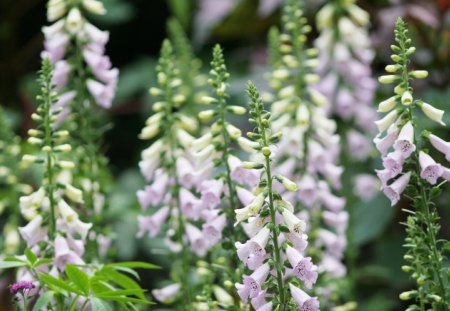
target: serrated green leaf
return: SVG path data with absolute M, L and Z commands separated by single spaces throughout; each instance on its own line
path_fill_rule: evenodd
M 158 266 L 150 263 L 142 262 L 119 262 L 121 263 L 116 263 L 105 265 L 108 267 L 122 267 L 136 269 L 136 268 L 147 269 L 160 269 L 162 268 Z
M 48 303 L 53 299 L 54 293 L 51 291 L 47 291 L 49 292 L 46 292 L 41 296 L 39 298 L 36 302 L 32 310 L 33 311 L 39 311 L 41 310 L 48 305 Z
M 28 248 L 26 248 L 25 251 L 25 255 L 26 257 L 33 266 L 38 259 L 38 257 Z
M 117 271 L 112 268 L 105 268 L 96 274 L 99 276 L 103 278 L 110 283 L 114 283 L 120 286 L 124 289 L 133 289 L 140 290 L 141 288 L 139 284 L 131 278 Z M 141 294 L 137 295 L 141 298 L 145 298 L 143 294 Z
M 19 261 L 1 261 L 0 264 L 0 270 L 3 269 L 13 268 L 18 267 L 26 266 L 27 264 L 27 263 Z
M 70 281 L 72 281 L 78 289 L 79 289 L 83 292 L 85 296 L 89 296 L 89 277 L 81 270 L 75 266 L 70 264 L 66 266 L 66 273 Z
M 112 300 L 114 301 L 127 303 L 128 302 L 144 304 L 149 304 L 153 303 L 145 299 L 141 299 L 129 297 L 121 296 L 114 296 L 102 295 L 96 297 L 105 300 Z
M 79 290 L 66 283 L 65 281 L 55 278 L 52 276 L 48 274 L 42 274 L 40 280 L 46 284 L 55 291 L 59 292 L 64 291 L 66 291 L 70 293 L 74 293 L 79 295 L 83 295 L 83 293 Z
M 138 290 L 139 289 L 133 289 L 131 290 L 112 290 L 104 291 L 96 295 L 97 297 L 104 296 L 127 296 L 131 295 L 140 296 L 146 291 L 142 289 Z

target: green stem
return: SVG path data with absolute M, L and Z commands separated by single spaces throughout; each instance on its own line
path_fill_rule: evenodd
M 180 192 L 179 194 L 180 184 L 177 176 L 176 167 L 176 158 L 175 153 L 177 149 L 177 140 L 174 134 L 174 111 L 171 88 L 168 84 L 165 89 L 165 100 L 167 104 L 165 106 L 165 114 L 168 118 L 167 122 L 168 126 L 167 138 L 170 146 L 170 156 L 169 173 L 174 179 L 174 183 L 172 193 L 173 198 L 176 198 L 176 206 L 178 213 L 178 230 L 177 234 L 178 240 L 182 248 L 182 275 L 180 276 L 182 285 L 182 289 L 186 295 L 185 297 L 187 308 L 190 308 L 192 303 L 192 295 L 188 281 L 189 275 L 190 252 L 183 240 L 183 234 L 185 230 L 185 224 L 181 207 Z
M 46 85 L 46 92 L 47 92 L 44 105 L 44 129 L 45 133 L 44 138 L 44 145 L 50 148 L 47 152 L 46 163 L 46 169 L 47 185 L 46 190 L 50 205 L 50 225 L 49 236 L 51 240 L 54 240 L 56 233 L 56 220 L 55 205 L 54 192 L 55 188 L 53 167 L 55 160 L 53 153 L 54 142 L 52 138 L 53 134 L 52 125 L 52 115 L 51 111 L 52 103 L 52 94 L 51 79 L 45 81 Z
M 278 234 L 276 222 L 276 213 L 274 205 L 273 193 L 272 184 L 273 181 L 271 171 L 270 159 L 270 155 L 265 155 L 265 161 L 266 171 L 270 213 L 272 225 L 271 232 L 272 230 L 272 238 L 274 249 L 275 261 L 275 265 L 277 272 L 277 279 L 278 289 L 280 300 L 280 306 L 279 310 L 281 311 L 285 310 L 286 301 L 285 300 L 285 294 L 283 284 L 282 261 L 281 263 L 280 248 L 278 242 Z M 265 129 L 262 125 L 261 114 L 259 114 L 258 118 L 258 122 L 260 126 L 260 130 L 262 137 L 263 145 L 267 148 L 269 145 L 266 134 Z

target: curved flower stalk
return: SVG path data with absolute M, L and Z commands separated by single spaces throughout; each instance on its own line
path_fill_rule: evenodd
M 409 262 L 402 269 L 410 273 L 417 283 L 417 288 L 401 294 L 399 299 L 412 301 L 408 310 L 445 310 L 449 309 L 450 288 L 443 263 L 444 259 L 444 240 L 438 240 L 439 227 L 439 216 L 433 201 L 441 192 L 439 180 L 450 180 L 450 169 L 435 161 L 424 145 L 429 141 L 433 147 L 447 156 L 449 143 L 426 131 L 419 132 L 423 115 L 432 120 L 443 125 L 442 119 L 444 112 L 427 103 L 413 97 L 413 89 L 410 83 L 414 79 L 427 77 L 427 71 L 421 70 L 409 70 L 410 59 L 416 50 L 411 44 L 405 22 L 400 17 L 395 24 L 395 37 L 396 45 L 390 46 L 394 53 L 391 57 L 395 63 L 386 67 L 388 74 L 378 78 L 381 84 L 396 84 L 393 96 L 379 103 L 379 111 L 387 114 L 376 123 L 380 132 L 374 141 L 382 156 L 384 169 L 376 171 L 382 183 L 382 189 L 385 195 L 390 199 L 392 206 L 397 205 L 404 191 L 406 197 L 410 199 L 413 208 L 406 210 L 409 214 L 405 224 L 407 236 L 405 245 L 408 249 L 404 259 Z
M 54 105 L 54 109 L 63 109 L 54 125 L 57 126 L 70 115 L 73 122 L 69 124 L 73 137 L 75 169 L 73 173 L 74 184 L 78 187 L 83 189 L 84 200 L 87 214 L 92 217 L 94 222 L 100 224 L 102 212 L 105 206 L 105 192 L 110 178 L 110 174 L 107 168 L 107 160 L 102 154 L 102 144 L 101 140 L 105 127 L 97 106 L 107 109 L 111 107 L 117 85 L 119 72 L 117 68 L 113 68 L 110 59 L 105 53 L 105 47 L 109 39 L 109 33 L 99 29 L 88 21 L 86 14 L 102 15 L 106 13 L 103 3 L 97 0 L 70 1 L 66 0 L 49 0 L 47 7 L 47 20 L 53 24 L 42 28 L 45 38 L 43 56 L 49 58 L 55 68 L 53 79 L 56 91 L 61 94 L 58 101 Z M 99 232 L 92 232 L 92 240 L 101 254 L 101 246 L 99 242 L 102 238 L 108 243 L 108 238 L 97 234 Z M 100 227 L 96 226 L 99 231 Z
M 147 304 L 143 291 L 132 282 L 131 286 L 119 281 L 129 277 L 123 274 L 120 269 L 140 267 L 151 269 L 154 265 L 139 263 L 120 263 L 98 266 L 86 262 L 84 258 L 86 240 L 93 223 L 82 222 L 77 211 L 83 206 L 83 192 L 72 185 L 70 171 L 75 165 L 69 159 L 72 148 L 68 141 L 69 132 L 55 127 L 58 117 L 62 109 L 54 109 L 54 105 L 58 100 L 58 95 L 55 91 L 53 83 L 53 67 L 49 60 L 45 57 L 40 75 L 41 94 L 37 98 L 40 103 L 36 113 L 31 118 L 38 124 L 37 128 L 29 130 L 28 142 L 39 148 L 37 154 L 24 154 L 22 161 L 27 164 L 37 164 L 41 166 L 43 174 L 41 185 L 38 190 L 29 195 L 20 197 L 19 203 L 21 215 L 29 222 L 24 226 L 19 228 L 19 232 L 26 244 L 25 255 L 8 258 L 0 264 L 0 268 L 21 267 L 17 276 L 19 281 L 10 287 L 11 293 L 15 295 L 21 310 L 29 310 L 30 303 L 34 301 L 34 308 L 60 310 L 66 307 L 70 310 L 82 310 L 111 307 L 107 301 L 117 301 L 123 310 L 130 310 L 133 304 Z
M 0 214 L 4 222 L 2 228 L 3 235 L 0 239 L 0 243 L 2 251 L 1 253 L 7 255 L 12 255 L 16 254 L 20 246 L 20 238 L 18 228 L 20 221 L 20 212 L 18 202 L 19 196 L 29 194 L 33 191 L 31 186 L 21 183 L 21 178 L 24 171 L 18 164 L 17 161 L 21 154 L 20 138 L 15 136 L 10 123 L 7 118 L 3 109 L 0 106 L 0 199 Z
M 286 177 L 273 174 L 273 147 L 280 139 L 281 133 L 272 133 L 270 126 L 270 113 L 264 110 L 263 103 L 257 90 L 253 84 L 249 82 L 247 92 L 250 99 L 250 122 L 255 128 L 253 132 L 247 133 L 250 139 L 247 143 L 249 149 L 259 152 L 255 162 L 245 162 L 245 167 L 251 170 L 262 170 L 258 185 L 253 191 L 255 197 L 243 208 L 235 210 L 237 222 L 246 222 L 250 239 L 244 243 L 236 242 L 238 257 L 252 273 L 243 277 L 243 284 L 236 283 L 236 287 L 241 298 L 244 303 L 250 302 L 255 310 L 291 310 L 295 309 L 306 310 L 319 310 L 319 300 L 315 297 L 310 297 L 303 289 L 311 289 L 318 276 L 317 266 L 312 263 L 311 257 L 307 257 L 305 250 L 307 245 L 306 222 L 294 215 L 293 205 L 285 200 L 277 189 L 284 188 L 289 191 L 297 192 L 297 185 Z
M 186 103 L 199 103 L 202 95 L 202 87 L 206 85 L 206 79 L 205 75 L 200 73 L 200 71 L 202 64 L 201 60 L 195 57 L 193 48 L 183 28 L 178 19 L 172 18 L 167 22 L 167 27 L 169 38 L 173 45 L 176 58 L 177 66 L 180 70 L 180 77 L 182 81 L 181 91 L 186 98 Z
M 273 29 L 270 34 L 271 65 L 272 71 L 269 77 L 270 84 L 275 94 L 271 109 L 271 130 L 283 133 L 273 158 L 276 164 L 273 172 L 285 176 L 298 184 L 298 190 L 288 193 L 281 187 L 275 188 L 293 204 L 295 212 L 300 212 L 301 217 L 309 221 L 308 232 L 311 238 L 309 253 L 318 262 L 319 272 L 319 279 L 315 287 L 315 292 L 319 297 L 323 306 L 334 306 L 340 303 L 347 286 L 345 278 L 346 268 L 342 262 L 347 243 L 346 232 L 349 215 L 344 209 L 345 199 L 335 194 L 341 187 L 341 176 L 343 169 L 337 164 L 340 153 L 340 137 L 336 133 L 336 123 L 327 117 L 325 109 L 328 100 L 312 86 L 320 79 L 313 71 L 317 63 L 317 50 L 306 48 L 306 35 L 311 29 L 303 16 L 298 1 L 288 1 L 284 8 L 283 18 L 285 25 L 282 34 Z
M 200 199 L 203 206 L 203 215 L 200 219 L 203 237 L 208 241 L 210 264 L 204 263 L 205 267 L 213 271 L 213 277 L 210 284 L 204 284 L 204 295 L 199 297 L 207 300 L 213 293 L 216 299 L 209 303 L 208 308 L 213 310 L 216 304 L 224 306 L 234 303 L 232 295 L 234 295 L 233 284 L 241 279 L 241 265 L 231 250 L 236 241 L 240 240 L 243 232 L 241 227 L 234 228 L 235 216 L 234 210 L 252 199 L 253 195 L 246 190 L 242 184 L 256 184 L 258 176 L 248 171 L 243 167 L 243 163 L 235 156 L 231 145 L 243 139 L 240 130 L 228 121 L 231 115 L 244 115 L 246 111 L 245 107 L 228 105 L 229 95 L 227 91 L 229 75 L 226 67 L 222 50 L 220 46 L 216 45 L 213 50 L 213 59 L 211 63 L 210 78 L 208 82 L 212 87 L 214 91 L 212 96 L 204 96 L 201 102 L 211 108 L 199 112 L 199 119 L 204 122 L 212 122 L 199 138 L 195 139 L 190 145 L 192 155 L 195 157 L 206 152 L 209 156 L 201 159 L 203 166 L 214 167 L 209 176 L 205 176 L 203 181 L 195 187 L 195 192 L 200 193 Z M 217 295 L 218 289 L 212 284 L 225 284 L 226 289 L 220 290 L 221 295 Z M 219 301 L 225 297 L 228 303 Z
M 194 160 L 186 149 L 195 138 L 191 135 L 198 130 L 198 121 L 187 112 L 186 96 L 182 92 L 182 81 L 180 77 L 180 70 L 176 65 L 174 53 L 170 41 L 166 40 L 162 44 L 161 54 L 157 68 L 158 86 L 150 89 L 151 95 L 161 99 L 152 106 L 155 114 L 148 118 L 140 134 L 140 139 L 151 139 L 161 134 L 149 147 L 142 152 L 142 159 L 139 165 L 143 175 L 150 185 L 141 190 L 137 194 L 141 206 L 144 211 L 150 206 L 155 210 L 151 216 L 138 216 L 139 228 L 138 236 L 142 236 L 147 233 L 151 237 L 157 236 L 165 223 L 165 242 L 170 251 L 181 258 L 173 267 L 177 286 L 173 285 L 168 290 L 162 289 L 153 291 L 155 298 L 164 303 L 173 302 L 181 290 L 186 305 L 191 309 L 193 299 L 189 283 L 190 265 L 194 263 L 193 259 L 197 256 L 204 257 L 207 251 L 208 243 L 195 223 L 203 216 L 201 200 L 191 190 L 201 182 L 213 169 L 212 165 L 203 166 L 203 161 L 214 151 L 213 147 L 199 153 Z

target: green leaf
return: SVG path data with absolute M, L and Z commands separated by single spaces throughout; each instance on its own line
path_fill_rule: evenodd
M 158 266 L 150 263 L 142 262 L 119 262 L 121 263 L 116 263 L 105 265 L 108 267 L 120 267 L 136 269 L 136 268 L 147 269 L 158 269 L 162 268 Z
M 139 290 L 141 289 L 140 285 L 131 278 L 117 271 L 112 268 L 106 268 L 106 267 L 96 274 L 100 277 L 109 282 L 112 282 L 120 286 L 125 289 L 130 289 Z M 144 298 L 144 294 L 138 294 L 139 298 Z
M 87 297 L 89 294 L 89 277 L 81 270 L 75 266 L 70 264 L 66 266 L 66 273 L 69 279 L 70 280 L 74 283 L 77 288 L 80 289 Z
M 92 311 L 110 311 L 112 310 L 110 306 L 104 301 L 100 299 L 96 298 L 92 298 L 91 301 Z
M 39 311 L 41 310 L 48 305 L 48 303 L 53 299 L 54 293 L 51 291 L 47 291 L 49 292 L 46 292 L 41 296 L 39 298 L 36 302 L 32 310 L 33 311 Z
M 52 276 L 48 274 L 44 274 L 42 275 L 41 276 L 41 281 L 48 285 L 51 288 L 56 291 L 61 292 L 61 290 L 80 295 L 84 294 L 79 290 L 66 283 L 65 281 L 55 278 Z
M 18 267 L 26 266 L 27 264 L 27 263 L 19 261 L 0 261 L 0 270 L 3 269 L 13 268 Z
M 104 291 L 96 295 L 97 297 L 104 296 L 127 296 L 131 295 L 140 296 L 146 291 L 142 289 L 133 289 L 131 290 L 112 290 Z
M 29 260 L 32 265 L 36 264 L 35 263 L 38 259 L 38 257 L 28 248 L 26 248 L 25 251 L 26 258 Z
M 105 300 L 111 300 L 119 302 L 130 302 L 144 304 L 151 304 L 151 302 L 145 299 L 141 299 L 123 296 L 114 296 L 102 295 L 96 297 Z

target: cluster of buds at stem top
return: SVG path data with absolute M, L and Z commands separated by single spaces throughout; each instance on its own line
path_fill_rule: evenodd
M 311 258 L 306 256 L 305 250 L 307 246 L 306 222 L 295 215 L 292 204 L 282 198 L 280 192 L 276 191 L 275 183 L 278 183 L 290 191 L 296 192 L 297 188 L 293 182 L 281 175 L 272 175 L 274 155 L 272 151 L 275 142 L 279 140 L 280 136 L 272 133 L 270 126 L 271 122 L 270 112 L 264 110 L 263 103 L 255 86 L 249 81 L 247 92 L 250 99 L 250 122 L 256 129 L 247 135 L 255 146 L 255 162 L 260 164 L 244 165 L 251 170 L 261 170 L 259 184 L 252 190 L 254 197 L 244 208 L 235 209 L 237 223 L 245 222 L 244 227 L 249 239 L 245 243 L 237 242 L 236 245 L 238 257 L 252 273 L 244 276 L 242 284 L 236 284 L 239 295 L 244 303 L 250 302 L 255 310 L 287 310 L 286 306 L 292 306 L 296 304 L 300 310 L 319 310 L 319 303 L 316 297 L 310 297 L 301 287 L 311 289 L 318 276 L 317 267 L 312 263 Z
M 28 222 L 24 227 L 20 227 L 19 231 L 28 248 L 35 254 L 45 257 L 50 245 L 54 252 L 54 259 L 48 267 L 48 271 L 53 275 L 57 275 L 65 270 L 66 264 L 84 264 L 84 243 L 93 224 L 81 221 L 76 209 L 83 204 L 83 192 L 71 184 L 71 170 L 74 166 L 72 161 L 65 160 L 71 150 L 71 145 L 67 143 L 68 132 L 54 127 L 61 109 L 52 109 L 54 103 L 58 101 L 58 95 L 55 91 L 52 81 L 53 66 L 48 59 L 44 59 L 40 76 L 41 93 L 37 98 L 40 103 L 33 117 L 37 124 L 36 128 L 29 131 L 29 142 L 41 149 L 37 154 L 27 154 L 23 156 L 23 161 L 28 164 L 37 163 L 42 167 L 43 179 L 40 188 L 29 195 L 20 197 L 19 203 L 21 213 Z M 35 281 L 33 274 L 29 271 L 24 271 L 21 279 L 27 281 Z
M 313 88 L 307 75 L 312 73 L 309 63 L 316 60 L 314 51 L 306 47 L 305 37 L 298 34 L 309 31 L 297 2 L 288 2 L 282 19 L 287 23 L 281 34 L 274 30 L 270 33 L 272 68 L 274 72 L 285 71 L 289 73 L 286 78 L 271 77 L 271 86 L 282 86 L 274 89 L 270 127 L 273 132 L 282 134 L 270 139 L 277 142 L 277 147 L 273 149 L 274 173 L 286 177 L 299 187 L 291 187 L 284 182 L 280 185 L 274 183 L 274 188 L 293 204 L 296 213 L 307 219 L 321 219 L 312 223 L 308 230 L 309 235 L 315 239 L 310 244 L 316 247 L 309 247 L 309 252 L 318 258 L 318 266 L 322 276 L 317 285 L 327 287 L 327 291 L 337 287 L 331 285 L 330 280 L 342 278 L 347 272 L 342 260 L 346 246 L 346 232 L 349 215 L 344 209 L 345 199 L 334 194 L 341 188 L 341 176 L 343 169 L 337 164 L 340 151 L 340 137 L 336 133 L 336 123 L 327 117 L 326 108 L 328 100 L 321 92 Z M 288 61 L 294 61 L 297 65 L 291 68 Z M 283 44 L 289 45 L 290 49 L 284 50 Z M 326 280 L 321 285 L 321 279 Z M 297 25 L 289 28 L 288 25 Z
M 362 161 L 366 160 L 372 148 L 370 139 L 376 129 L 373 122 L 378 118 L 373 105 L 374 94 L 377 84 L 372 75 L 371 63 L 375 54 L 372 48 L 368 32 L 369 22 L 369 14 L 355 4 L 355 1 L 333 1 L 324 5 L 316 15 L 316 24 L 321 33 L 315 42 L 315 46 L 320 50 L 317 71 L 322 79 L 315 88 L 323 93 L 330 102 L 330 110 L 341 118 L 346 137 L 346 146 L 352 158 Z
M 378 112 L 387 113 L 381 120 L 375 122 L 378 128 L 379 133 L 374 140 L 377 148 L 382 156 L 384 169 L 378 170 L 377 174 L 381 181 L 383 190 L 394 206 L 399 200 L 401 194 L 409 183 L 411 172 L 403 173 L 403 169 L 411 160 L 414 154 L 420 167 L 419 175 L 431 185 L 435 185 L 440 177 L 450 181 L 450 170 L 438 163 L 427 153 L 423 150 L 417 150 L 417 139 L 415 133 L 416 122 L 421 118 L 413 118 L 417 110 L 421 109 L 425 116 L 438 123 L 444 125 L 442 119 L 445 112 L 436 108 L 431 105 L 413 97 L 413 90 L 409 82 L 414 79 L 427 77 L 428 73 L 424 70 L 409 71 L 408 67 L 411 57 L 415 51 L 415 47 L 411 46 L 411 39 L 408 38 L 405 23 L 399 18 L 395 30 L 395 39 L 397 44 L 390 46 L 394 53 L 391 58 L 395 63 L 386 67 L 388 74 L 378 78 L 381 84 L 396 84 L 394 91 L 395 95 L 383 101 L 379 105 Z M 448 154 L 450 144 L 430 133 L 424 131 L 423 136 L 428 138 L 431 144 L 439 151 Z
M 79 1 L 61 0 L 50 0 L 47 5 L 47 18 L 51 25 L 43 28 L 45 38 L 43 56 L 49 58 L 55 67 L 53 82 L 56 86 L 56 90 L 64 92 L 55 105 L 63 109 L 63 113 L 58 118 L 63 119 L 69 114 L 70 104 L 77 96 L 84 97 L 79 101 L 84 101 L 85 94 L 78 94 L 82 92 L 80 86 L 74 85 L 74 81 L 81 80 L 82 87 L 87 90 L 98 105 L 104 108 L 111 107 L 115 92 L 119 73 L 118 69 L 112 67 L 109 57 L 104 54 L 105 46 L 109 39 L 109 33 L 99 29 L 86 20 L 85 13 L 100 15 L 107 13 L 100 0 L 83 0 Z

